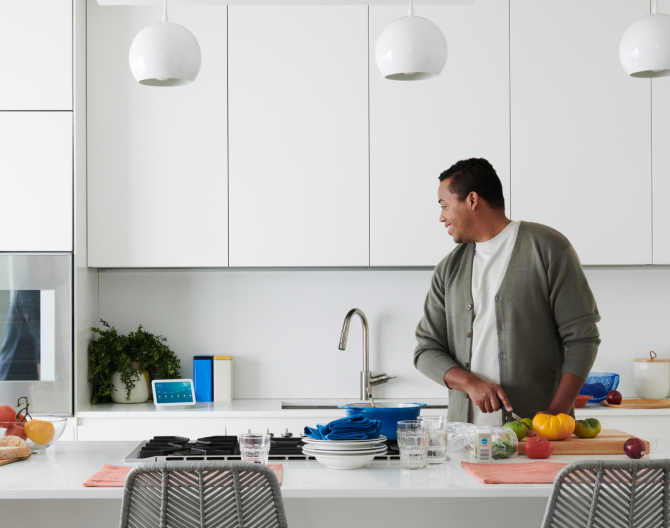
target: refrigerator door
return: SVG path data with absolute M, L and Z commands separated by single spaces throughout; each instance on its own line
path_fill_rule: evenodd
M 18 254 L 0 253 L 0 404 L 16 405 L 19 397 L 25 396 L 29 398 L 31 414 L 72 415 L 72 369 L 73 357 L 72 334 L 72 254 Z

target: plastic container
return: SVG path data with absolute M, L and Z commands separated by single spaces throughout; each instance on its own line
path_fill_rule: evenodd
M 614 373 L 595 372 L 591 372 L 579 393 L 585 395 L 593 395 L 593 398 L 588 401 L 592 403 L 604 401 L 608 392 L 617 388 L 619 383 L 619 375 Z
M 212 402 L 213 390 L 212 382 L 213 366 L 213 356 L 193 356 L 193 367 L 195 392 L 196 402 Z
M 231 356 L 214 356 L 213 360 L 213 401 L 233 401 L 232 357 Z
M 385 436 L 390 440 L 397 440 L 397 422 L 405 420 L 416 420 L 419 416 L 422 407 L 428 405 L 424 403 L 409 403 L 376 402 L 376 407 L 372 407 L 370 403 L 356 403 L 337 406 L 346 410 L 347 416 L 358 414 L 363 414 L 365 418 L 377 420 L 381 421 L 381 434 Z

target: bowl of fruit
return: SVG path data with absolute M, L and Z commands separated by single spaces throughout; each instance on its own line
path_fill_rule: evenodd
M 9 405 L 4 405 L 0 406 L 0 436 L 15 436 L 25 440 L 28 444 L 32 454 L 42 454 L 61 437 L 67 423 L 67 419 L 62 417 L 48 416 L 44 416 L 32 417 L 28 412 L 28 404 L 26 399 L 25 407 L 17 412 L 14 408 Z M 17 406 L 21 407 L 21 397 Z

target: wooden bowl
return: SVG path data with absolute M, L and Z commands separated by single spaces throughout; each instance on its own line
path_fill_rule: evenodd
M 589 395 L 578 395 L 574 403 L 574 407 L 577 408 L 583 408 L 589 400 L 593 398 L 593 396 Z

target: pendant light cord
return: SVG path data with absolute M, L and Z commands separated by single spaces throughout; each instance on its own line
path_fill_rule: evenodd
M 653 0 L 651 12 L 652 14 L 656 14 L 658 13 L 658 9 L 657 0 Z
M 413 4 L 413 0 L 410 0 L 410 4 L 408 12 L 408 16 L 414 16 Z
M 162 17 L 162 21 L 165 22 L 169 21 L 168 20 L 167 9 L 167 0 L 164 0 L 164 12 Z

